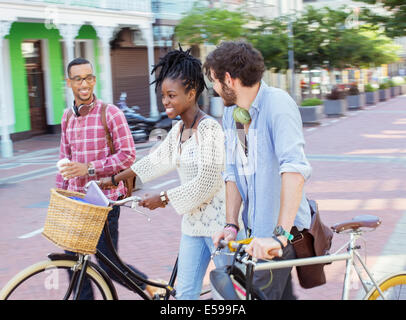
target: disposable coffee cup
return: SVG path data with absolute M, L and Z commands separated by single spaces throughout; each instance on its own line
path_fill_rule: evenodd
M 60 160 L 59 160 L 56 165 L 59 171 L 61 171 L 62 167 L 61 169 L 61 165 L 68 163 L 70 163 L 70 160 L 68 158 L 64 158 Z M 64 177 L 64 180 L 68 180 L 68 179 Z

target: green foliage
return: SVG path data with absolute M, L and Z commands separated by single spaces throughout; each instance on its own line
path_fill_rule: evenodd
M 389 80 L 388 82 L 388 86 L 391 87 L 395 87 L 396 85 L 394 81 L 393 80 Z
M 385 82 L 386 83 L 382 83 L 379 85 L 379 89 L 381 90 L 388 89 L 390 87 L 389 83 Z
M 365 92 L 375 92 L 377 89 L 370 84 L 366 84 L 365 87 Z
M 406 36 L 406 4 L 405 0 L 356 0 L 354 1 L 363 2 L 369 4 L 376 4 L 378 3 L 384 7 L 390 14 L 382 15 L 377 13 L 371 10 L 365 9 L 364 11 L 365 13 L 363 19 L 364 20 L 376 25 L 382 25 L 384 28 L 387 35 L 392 38 Z
M 270 21 L 263 20 L 259 20 L 260 25 L 258 27 L 247 34 L 247 40 L 252 43 L 252 45 L 260 51 L 264 58 L 265 65 L 269 69 L 274 68 L 276 72 L 288 70 L 288 43 L 289 41 L 287 32 L 287 28 L 283 21 L 278 19 L 275 19 Z
M 402 84 L 406 83 L 406 80 L 404 79 L 400 76 L 396 76 L 391 79 L 396 86 L 402 85 Z
M 301 104 L 302 107 L 312 106 L 316 106 L 324 104 L 322 103 L 324 102 L 320 99 L 316 98 L 307 98 L 309 99 L 304 99 Z
M 175 29 L 177 40 L 190 45 L 197 45 L 205 43 L 216 44 L 223 40 L 245 39 L 253 44 L 262 54 L 267 68 L 282 72 L 288 70 L 288 58 L 289 44 L 293 45 L 295 70 L 299 72 L 304 64 L 309 70 L 318 68 L 341 69 L 354 67 L 359 68 L 368 68 L 396 62 L 399 58 L 400 46 L 395 45 L 375 24 L 363 24 L 356 28 L 348 29 L 346 24 L 349 14 L 349 9 L 345 7 L 335 10 L 326 7 L 318 9 L 309 6 L 299 15 L 280 17 L 276 19 L 256 19 L 242 11 L 230 12 L 224 8 L 218 9 L 196 6 L 180 22 Z M 289 39 L 288 28 L 290 20 L 293 32 L 293 38 Z M 360 18 L 365 19 L 362 13 Z
M 202 7 L 194 6 L 189 14 L 182 18 L 179 23 L 175 28 L 175 33 L 178 41 L 192 45 L 196 45 L 206 43 L 217 44 L 222 40 L 234 40 L 243 37 L 246 30 L 243 26 L 249 21 L 249 17 L 243 12 L 233 12 L 223 9 Z

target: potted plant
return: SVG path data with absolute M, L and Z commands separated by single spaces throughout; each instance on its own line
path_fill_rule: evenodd
M 398 89 L 398 93 L 399 95 L 403 94 L 406 94 L 406 82 L 404 78 L 400 76 L 396 76 L 392 78 L 393 83 L 400 89 Z
M 303 100 L 300 106 L 299 105 L 299 110 L 302 118 L 302 122 L 305 123 L 314 124 L 318 124 L 320 119 L 322 118 L 323 112 L 323 101 L 317 98 L 309 98 L 304 100 Z
M 391 94 L 389 84 L 385 82 L 386 83 L 381 83 L 379 86 L 379 100 L 381 101 L 385 101 L 391 98 Z
M 368 85 L 365 85 L 366 103 L 369 105 L 375 105 L 379 100 L 379 93 L 375 87 L 370 84 L 366 84 Z
M 365 93 L 361 93 L 358 88 L 357 84 L 352 84 L 349 89 L 348 92 L 347 98 L 348 108 L 351 109 L 358 109 L 364 107 L 366 103 L 366 98 Z
M 392 98 L 398 96 L 400 93 L 400 88 L 395 82 L 394 80 L 393 82 L 393 79 L 389 80 L 388 83 L 390 88 L 391 96 Z
M 336 87 L 331 91 L 331 93 L 326 96 L 327 100 L 324 100 L 324 113 L 328 116 L 337 116 L 344 115 L 348 108 L 348 104 L 346 98 L 345 92 Z

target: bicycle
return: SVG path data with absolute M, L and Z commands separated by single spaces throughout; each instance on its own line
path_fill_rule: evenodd
M 378 217 L 367 215 L 363 215 L 354 218 L 351 220 L 336 224 L 330 228 L 337 234 L 348 233 L 350 238 L 345 244 L 334 253 L 329 255 L 306 258 L 290 259 L 276 261 L 268 260 L 265 262 L 259 262 L 244 251 L 251 239 L 245 239 L 241 241 L 233 241 L 227 242 L 222 240 L 215 254 L 231 254 L 221 252 L 222 248 L 228 247 L 233 252 L 234 258 L 233 263 L 226 272 L 221 271 L 216 275 L 216 270 L 212 271 L 210 275 L 210 279 L 212 287 L 213 299 L 226 300 L 230 299 L 253 300 L 264 300 L 265 297 L 260 290 L 252 285 L 253 272 L 260 270 L 270 270 L 317 264 L 328 264 L 337 261 L 346 261 L 346 266 L 341 300 L 348 300 L 351 280 L 351 271 L 353 267 L 356 272 L 365 292 L 364 300 L 375 300 L 379 299 L 388 300 L 406 300 L 406 270 L 394 273 L 387 276 L 380 280 L 376 280 L 357 251 L 362 247 L 357 244 L 357 240 L 361 237 L 364 231 L 368 230 L 373 231 L 382 223 Z M 361 271 L 355 262 L 355 257 L 359 261 L 369 278 L 370 282 L 363 278 Z M 348 252 L 340 253 L 346 246 Z M 230 272 L 230 267 L 235 267 L 232 272 Z M 229 279 L 225 280 L 225 273 Z M 246 269 L 244 274 L 243 269 Z
M 76 301 L 79 296 L 82 288 L 84 277 L 88 277 L 95 288 L 95 298 L 101 298 L 105 300 L 118 300 L 118 294 L 112 280 L 102 268 L 90 260 L 91 254 L 76 253 L 75 255 L 64 253 L 52 253 L 48 255 L 48 260 L 42 261 L 32 265 L 26 268 L 14 276 L 0 291 L 0 300 L 13 299 L 35 298 L 44 299 L 60 299 L 67 300 L 71 297 Z M 102 262 L 115 274 L 119 281 L 118 282 L 141 297 L 146 300 L 169 300 L 170 297 L 175 297 L 176 292 L 174 288 L 177 272 L 177 258 L 176 260 L 168 283 L 162 283 L 148 280 L 136 274 L 123 262 L 114 248 L 106 219 L 104 223 L 103 231 L 110 251 L 113 255 L 117 263 L 112 262 L 100 251 L 96 250 L 95 256 Z M 135 209 L 141 198 L 136 196 L 132 196 L 122 200 L 114 201 L 109 201 L 109 206 L 117 205 L 122 206 L 131 203 L 131 208 Z M 152 297 L 146 294 L 136 281 L 155 287 L 162 288 L 165 293 L 156 294 Z M 72 275 L 68 276 L 68 270 L 71 270 Z M 210 291 L 203 291 L 202 296 Z

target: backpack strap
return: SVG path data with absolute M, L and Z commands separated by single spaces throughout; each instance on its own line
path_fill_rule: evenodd
M 66 122 L 65 122 L 66 124 L 65 129 L 65 134 L 66 132 L 68 125 L 70 119 L 73 114 L 73 112 L 71 108 L 70 107 L 66 117 Z
M 101 120 L 105 131 L 105 135 L 108 145 L 110 149 L 111 154 L 114 154 L 115 152 L 113 143 L 111 135 L 107 125 L 106 114 L 107 104 L 103 103 L 101 109 Z

